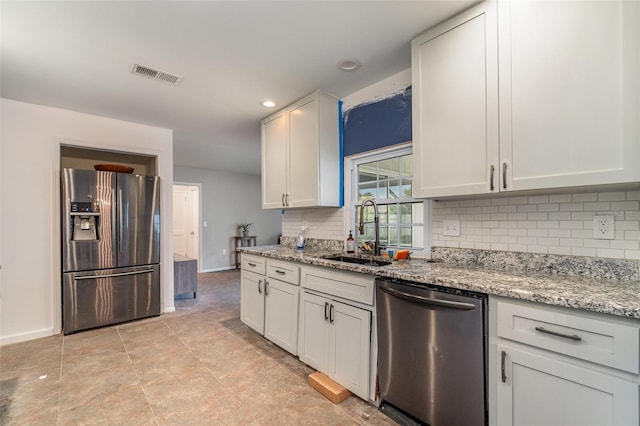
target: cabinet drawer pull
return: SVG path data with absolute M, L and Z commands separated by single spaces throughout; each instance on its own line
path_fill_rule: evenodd
M 506 176 L 507 168 L 507 164 L 505 161 L 503 164 L 502 178 L 503 180 L 503 189 L 507 189 L 507 180 Z
M 501 351 L 501 379 L 502 383 L 506 383 L 507 378 L 506 375 L 506 369 L 505 364 L 506 357 L 507 355 L 505 351 Z
M 281 275 L 287 274 L 285 273 L 287 272 L 276 269 L 275 272 Z
M 552 335 L 558 337 L 569 339 L 577 342 L 581 342 L 582 340 L 581 336 L 575 335 L 571 335 L 548 330 L 543 327 L 537 326 L 539 327 L 535 327 L 535 330 L 542 333 Z
M 494 186 L 494 179 L 495 169 L 494 165 L 491 165 L 490 168 L 490 190 L 493 191 L 494 191 L 495 187 Z
M 329 304 L 330 303 L 326 302 L 325 303 L 324 313 L 325 321 L 328 320 L 328 315 L 327 310 L 329 306 Z
M 256 267 L 258 265 L 254 264 L 256 263 L 248 262 L 248 265 L 252 267 Z
M 258 289 L 259 293 L 262 293 L 262 280 L 259 280 L 258 283 Z

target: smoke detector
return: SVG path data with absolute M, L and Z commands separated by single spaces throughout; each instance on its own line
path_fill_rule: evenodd
M 153 79 L 159 80 L 172 85 L 178 85 L 183 78 L 184 77 L 179 75 L 167 72 L 153 67 L 136 64 L 133 64 L 130 71 L 133 74 Z
M 354 71 L 360 68 L 361 64 L 358 60 L 354 59 L 348 59 L 342 61 L 338 63 L 338 68 L 343 71 L 348 72 Z

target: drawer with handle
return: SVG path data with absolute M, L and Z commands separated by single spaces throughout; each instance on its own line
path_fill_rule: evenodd
M 497 333 L 499 337 L 515 341 L 603 365 L 638 374 L 639 370 L 639 350 L 640 328 L 604 319 L 589 318 L 588 315 L 574 314 L 541 305 L 525 305 L 500 301 L 497 305 Z
M 241 259 L 241 266 L 242 270 L 245 270 L 264 275 L 266 271 L 266 259 L 262 257 L 249 255 L 243 253 Z
M 299 285 L 300 273 L 300 268 L 299 266 L 289 262 L 284 262 L 276 261 L 269 259 L 267 262 L 266 273 L 268 277 L 274 278 L 295 285 Z
M 375 277 L 359 273 L 344 271 L 337 271 L 322 267 L 305 266 L 302 268 L 301 277 L 301 283 L 302 287 L 321 292 L 330 295 L 370 305 L 374 304 Z

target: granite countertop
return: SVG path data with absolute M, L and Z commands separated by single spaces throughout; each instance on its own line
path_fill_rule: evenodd
M 432 284 L 535 302 L 567 307 L 631 318 L 640 319 L 640 280 L 624 280 L 592 278 L 537 272 L 494 270 L 484 267 L 473 267 L 443 262 L 431 262 L 427 259 L 416 258 L 409 261 L 395 261 L 390 265 L 377 267 L 329 260 L 322 258 L 340 252 L 321 250 L 305 250 L 301 252 L 276 245 L 274 246 L 246 247 L 237 249 L 244 253 L 355 272 Z

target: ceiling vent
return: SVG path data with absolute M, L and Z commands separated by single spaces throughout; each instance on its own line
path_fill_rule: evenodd
M 167 72 L 154 68 L 147 66 L 137 64 L 133 64 L 131 68 L 131 73 L 137 75 L 145 77 L 162 81 L 169 84 L 176 85 L 183 79 L 183 76 L 178 75 Z

